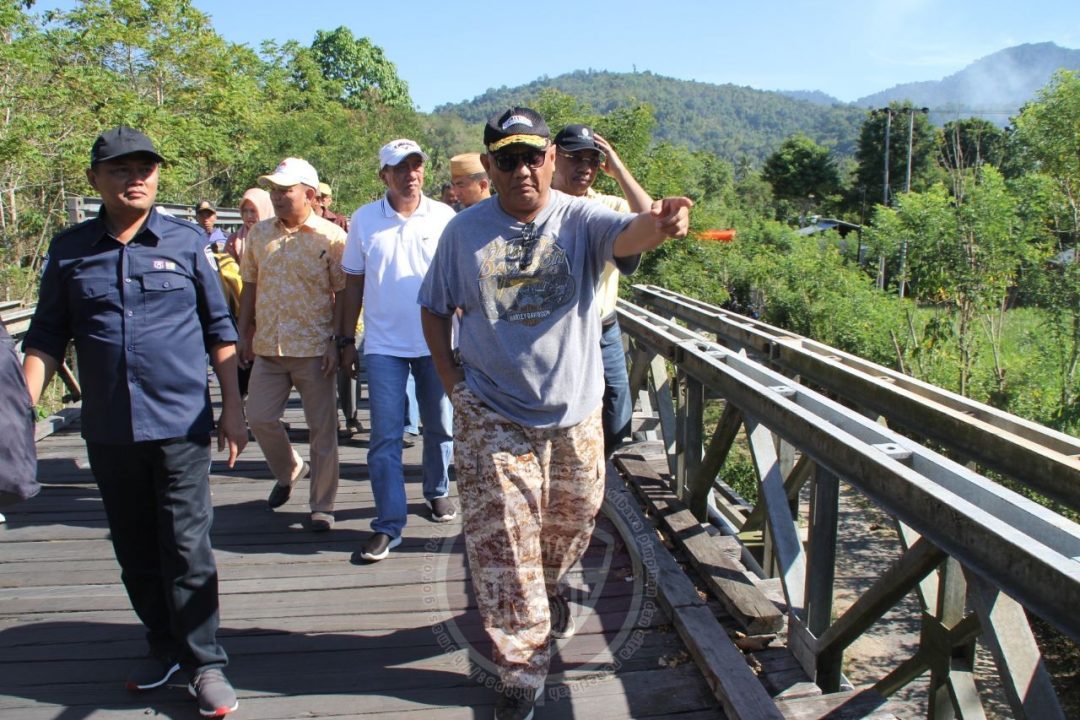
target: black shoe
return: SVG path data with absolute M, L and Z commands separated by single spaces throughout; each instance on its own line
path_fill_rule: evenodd
M 174 655 L 161 655 L 152 653 L 138 661 L 130 670 L 125 684 L 126 689 L 135 692 L 153 689 L 163 685 L 181 668 Z
M 319 512 L 314 512 L 311 516 L 311 523 L 310 527 L 313 532 L 326 532 L 332 529 L 334 525 L 335 519 L 333 513 Z
M 379 561 L 387 557 L 390 550 L 400 545 L 402 541 L 400 537 L 392 538 L 386 533 L 377 532 L 363 545 L 361 553 L 361 558 L 371 562 Z
M 269 495 L 267 500 L 269 508 L 273 510 L 285 504 L 290 498 L 292 489 L 291 486 L 285 486 L 275 483 Z
M 495 706 L 494 716 L 495 720 L 529 720 L 533 718 L 536 701 L 543 692 L 543 687 L 535 689 L 520 687 L 506 686 Z
M 427 501 L 431 509 L 432 520 L 436 522 L 448 522 L 454 519 L 457 513 L 457 509 L 453 501 L 448 497 L 444 496 Z
M 267 501 L 270 509 L 275 509 L 283 505 L 289 500 L 292 490 L 292 485 L 286 486 L 275 484 L 270 493 Z M 301 479 L 308 477 L 310 473 L 310 467 L 306 461 L 302 461 L 300 471 L 297 476 L 293 480 L 294 483 Z
M 194 677 L 188 687 L 190 694 L 197 699 L 200 714 L 205 717 L 222 717 L 236 710 L 238 706 L 238 700 L 234 689 L 220 668 L 211 668 L 202 671 Z
M 562 594 L 556 594 L 548 597 L 551 629 L 550 633 L 552 638 L 563 639 L 572 637 L 576 631 L 576 623 L 570 609 L 568 600 Z

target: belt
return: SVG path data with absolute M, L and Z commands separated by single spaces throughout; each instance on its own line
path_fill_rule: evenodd
M 608 330 L 612 327 L 617 324 L 617 315 L 614 314 L 602 320 L 602 328 L 604 331 Z

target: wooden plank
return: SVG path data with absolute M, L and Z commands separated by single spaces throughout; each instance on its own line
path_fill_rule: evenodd
M 677 499 L 649 464 L 620 456 L 616 462 L 625 474 L 628 481 L 640 489 L 643 495 L 655 510 L 665 532 L 687 555 L 715 596 L 749 634 L 776 632 L 783 627 L 783 616 L 777 608 L 752 582 L 744 566 L 721 549 L 683 502 Z
M 1014 600 L 972 573 L 966 574 L 971 589 L 970 596 L 971 603 L 985 631 L 983 637 L 997 665 L 1005 694 L 1016 719 L 1064 720 L 1065 716 L 1039 648 L 1033 636 L 1024 609 Z
M 742 423 L 742 412 L 731 403 L 725 403 L 721 417 L 712 435 L 707 449 L 697 471 L 688 481 L 689 497 L 689 506 L 696 517 L 703 522 L 708 519 L 708 500 L 717 477 L 735 440 Z
M 796 463 L 794 468 L 786 476 L 784 482 L 784 488 L 789 504 L 797 502 L 800 490 L 811 477 L 816 466 L 812 459 L 809 455 L 802 455 Z M 740 529 L 743 532 L 761 530 L 765 516 L 763 504 L 757 503 Z
M 676 414 L 671 380 L 668 374 L 665 358 L 659 355 L 655 355 L 649 364 L 649 374 L 651 393 L 656 412 L 660 420 L 661 436 L 667 455 L 667 463 L 669 474 L 673 479 L 677 476 L 677 462 L 675 445 L 677 434 Z
M 609 470 L 605 503 L 609 517 L 621 528 L 631 550 L 639 554 L 647 571 L 655 578 L 661 602 L 668 611 L 688 648 L 727 715 L 731 720 L 776 719 L 781 717 L 760 682 L 750 670 L 743 655 L 733 644 L 710 610 L 699 599 L 692 584 L 653 534 L 642 530 L 651 526 L 617 474 Z M 645 562 L 645 558 L 652 558 L 653 562 Z
M 902 709 L 891 710 L 888 700 L 872 689 L 866 688 L 851 691 L 828 694 L 815 698 L 807 698 L 778 702 L 777 707 L 787 720 L 895 720 L 899 717 L 905 717 Z
M 689 502 L 690 495 L 689 480 L 699 474 L 704 440 L 703 435 L 703 424 L 705 389 L 701 382 L 680 372 L 678 381 L 680 402 L 678 411 L 679 427 L 676 448 L 677 456 L 676 495 L 685 502 Z
M 779 460 L 771 432 L 756 418 L 747 417 L 745 421 L 751 451 L 760 481 L 761 495 L 768 521 L 769 536 L 773 541 L 789 611 L 801 615 L 805 607 L 806 567 L 805 552 L 787 501 Z
M 488 713 L 497 696 L 481 682 L 492 647 L 478 614 L 466 564 L 460 523 L 430 523 L 422 503 L 420 476 L 421 444 L 405 451 L 406 488 L 411 513 L 402 544 L 386 562 L 358 563 L 354 554 L 369 534 L 374 502 L 366 475 L 366 433 L 341 447 L 342 479 L 335 530 L 321 536 L 306 530 L 306 489 L 303 485 L 282 512 L 266 511 L 265 498 L 272 481 L 255 444 L 250 445 L 237 469 L 225 470 L 217 453 L 210 477 L 216 516 L 213 536 L 220 577 L 222 626 L 219 634 L 232 659 L 228 671 L 241 696 L 240 717 L 471 717 Z M 192 716 L 192 701 L 180 684 L 143 695 L 131 695 L 119 683 L 131 662 L 145 653 L 144 635 L 121 586 L 99 499 L 76 421 L 39 442 L 43 495 L 12 508 L 0 533 L 0 690 L 0 718 Z M 689 720 L 724 717 L 710 687 L 694 663 L 666 610 L 647 595 L 651 584 L 610 521 L 599 517 L 591 546 L 567 577 L 579 632 L 557 644 L 542 710 L 543 717 L 666 718 L 676 714 Z M 286 415 L 297 450 L 306 455 L 306 434 L 299 406 L 291 400 Z
M 494 691 L 467 682 L 434 686 L 418 682 L 414 685 L 362 694 L 344 694 L 318 689 L 293 696 L 283 695 L 275 688 L 251 687 L 238 668 L 229 670 L 237 680 L 241 705 L 238 716 L 272 720 L 302 717 L 380 717 L 437 719 L 486 717 L 496 698 Z M 564 719 L 585 717 L 610 718 L 668 718 L 676 713 L 680 719 L 697 720 L 723 717 L 709 708 L 710 698 L 692 678 L 696 670 L 691 664 L 675 668 L 633 672 L 617 678 L 590 683 L 561 683 L 548 687 L 539 704 L 538 717 Z M 111 706 L 106 702 L 95 702 L 93 695 L 78 703 L 78 689 L 72 689 L 77 701 L 71 705 L 80 718 L 134 718 L 149 715 L 180 718 L 192 716 L 193 708 L 185 689 L 179 685 L 171 685 L 161 690 L 136 696 L 126 693 L 116 698 Z M 21 720 L 56 717 L 56 708 L 19 707 L 18 716 Z M 417 671 L 416 680 L 422 681 L 429 675 Z

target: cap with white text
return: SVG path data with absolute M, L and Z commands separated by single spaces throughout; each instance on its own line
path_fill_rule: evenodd
M 509 145 L 520 144 L 542 149 L 547 147 L 550 134 L 547 124 L 539 113 L 528 107 L 513 107 L 498 115 L 490 118 L 484 129 L 484 144 L 489 152 L 494 152 Z
M 416 154 L 420 155 L 426 163 L 430 159 L 415 141 L 403 138 L 401 139 L 393 140 L 382 147 L 379 152 L 379 158 L 380 170 L 388 166 L 393 166 L 397 165 L 411 155 Z

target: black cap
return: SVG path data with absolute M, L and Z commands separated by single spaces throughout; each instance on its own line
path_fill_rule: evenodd
M 513 107 L 498 115 L 491 117 L 485 127 L 483 141 L 488 151 L 493 152 L 513 144 L 523 144 L 539 148 L 546 148 L 550 134 L 548 127 L 542 116 L 534 110 L 524 107 Z
M 201 200 L 194 208 L 195 215 L 201 211 L 205 211 L 210 212 L 216 214 L 217 212 L 216 208 L 210 201 L 206 200 Z
M 595 142 L 595 134 L 592 129 L 585 125 L 579 124 L 574 124 L 565 126 L 555 137 L 554 142 L 561 149 L 567 152 L 574 152 L 582 150 L 594 150 L 602 152 Z
M 159 162 L 163 162 L 164 158 L 158 153 L 151 140 L 145 135 L 139 131 L 126 126 L 120 126 L 105 132 L 98 136 L 92 147 L 91 154 L 91 165 L 136 153 L 146 153 L 151 155 Z

